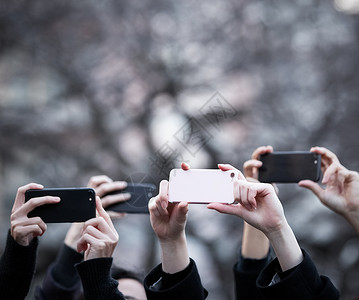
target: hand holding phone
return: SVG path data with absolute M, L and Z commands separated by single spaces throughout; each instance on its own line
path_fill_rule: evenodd
M 302 180 L 307 179 L 317 182 L 321 176 L 321 155 L 307 151 L 294 151 L 290 152 L 274 152 L 265 154 L 260 156 L 260 160 L 263 164 L 259 169 L 259 181 L 269 183 L 296 183 Z
M 25 192 L 25 202 L 33 198 L 48 196 L 55 196 L 61 199 L 59 203 L 53 204 L 46 204 L 35 208 L 35 209 L 28 213 L 28 217 L 33 217 L 38 216 L 46 223 L 50 223 L 83 222 L 96 216 L 96 202 L 95 204 L 96 197 L 95 190 L 91 188 L 49 188 L 45 189 L 30 189 Z
M 175 202 L 202 203 L 209 203 L 214 202 L 227 203 L 229 204 L 234 202 L 233 184 L 238 178 L 238 170 L 231 170 L 225 171 L 214 169 L 192 169 L 188 170 L 174 169 L 170 171 L 169 182 L 169 202 Z

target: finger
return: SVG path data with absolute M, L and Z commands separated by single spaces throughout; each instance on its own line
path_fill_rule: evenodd
M 148 208 L 150 213 L 150 215 L 155 215 L 153 216 L 159 217 L 159 212 L 157 212 L 157 207 L 156 203 L 157 199 L 159 196 L 159 195 L 156 196 L 151 198 L 148 204 Z
M 211 203 L 207 205 L 207 207 L 208 209 L 215 210 L 218 212 L 225 214 L 235 215 L 239 215 L 239 210 L 240 204 L 235 205 L 231 204 L 215 203 Z
M 101 197 L 102 205 L 105 209 L 106 208 L 111 205 L 127 201 L 131 198 L 131 194 L 129 193 L 120 193 L 119 194 L 109 195 L 106 196 L 102 198 Z
M 112 211 L 107 211 L 107 212 L 111 219 L 119 219 L 123 218 L 127 216 L 127 213 L 124 213 Z
M 256 209 L 257 207 L 256 199 L 257 191 L 253 188 L 249 188 L 248 191 L 248 202 L 251 208 L 252 209 Z
M 19 187 L 17 191 L 15 199 L 13 208 L 17 209 L 19 207 L 24 204 L 25 200 L 25 192 L 30 189 L 43 189 L 44 187 L 43 185 L 35 183 L 29 183 L 29 184 Z
M 255 150 L 252 154 L 252 157 L 251 158 L 255 160 L 258 160 L 260 155 L 262 155 L 266 153 L 270 153 L 273 152 L 273 147 L 269 145 L 267 146 L 261 146 L 256 149 Z
M 99 175 L 91 177 L 89 181 L 87 186 L 95 189 L 96 188 L 100 185 L 105 183 L 109 183 L 112 182 L 112 179 L 105 175 Z
M 260 161 L 255 159 L 251 159 L 251 160 L 246 161 L 243 166 L 245 177 L 251 177 L 257 179 L 258 177 L 258 168 L 260 168 L 261 167 L 263 163 Z
M 88 240 L 87 237 L 81 236 L 81 237 L 78 242 L 77 245 L 77 250 L 78 252 L 82 252 L 86 251 L 89 245 L 87 241 Z
M 181 202 L 178 204 L 178 208 L 179 214 L 186 217 L 189 209 L 188 208 L 188 203 L 186 202 Z
M 97 196 L 96 199 L 96 208 L 98 212 L 98 215 L 105 220 L 105 221 L 110 227 L 113 231 L 116 231 L 113 225 L 112 221 L 110 217 L 103 207 L 101 202 L 100 197 Z
M 326 170 L 332 163 L 336 163 L 340 164 L 339 160 L 335 154 L 326 148 L 322 147 L 312 147 L 310 150 L 311 152 L 316 153 L 321 155 L 321 159 L 322 171 L 324 174 Z
M 110 229 L 106 225 L 106 221 L 105 223 L 104 219 L 102 224 L 95 224 L 95 226 L 91 225 L 86 226 L 83 232 L 82 231 L 82 235 L 86 235 L 86 234 L 90 235 L 95 238 L 99 240 L 104 240 L 108 238 L 106 237 L 112 236 Z M 100 230 L 99 228 L 101 227 L 102 229 Z
M 24 223 L 12 224 L 11 229 L 11 233 L 13 237 L 17 240 L 27 236 L 31 235 L 34 237 L 38 236 L 42 236 L 45 232 L 47 228 L 47 226 L 39 217 L 40 221 L 41 222 L 36 222 L 32 221 Z
M 245 178 L 243 174 L 238 169 L 233 166 L 229 164 L 218 164 L 218 168 L 223 171 L 236 170 L 234 171 L 238 172 L 238 178 L 241 180 L 245 180 Z
M 306 188 L 310 190 L 320 199 L 322 199 L 322 194 L 324 191 L 324 189 L 320 187 L 320 185 L 310 180 L 303 180 L 298 183 L 299 186 Z
M 108 194 L 109 193 L 117 191 L 120 191 L 124 189 L 128 186 L 127 182 L 123 181 L 114 181 L 116 182 L 112 182 L 104 183 L 100 185 L 96 188 L 96 194 L 101 197 L 102 197 Z
M 332 163 L 326 170 L 323 175 L 322 183 L 325 184 L 327 184 L 332 176 L 336 176 L 336 173 L 339 171 L 340 167 L 337 163 Z
M 81 235 L 89 234 L 98 239 L 105 239 L 109 238 L 113 240 L 115 240 L 118 236 L 117 232 L 112 225 L 112 223 L 110 224 L 102 217 L 97 217 L 99 218 L 95 218 L 88 220 L 90 221 L 85 222 Z
M 162 180 L 160 183 L 159 192 L 159 196 L 156 200 L 156 203 L 158 208 L 160 212 L 163 211 L 166 215 L 168 214 L 167 210 L 168 204 L 168 186 L 169 184 L 167 180 Z
M 59 197 L 49 196 L 44 196 L 42 197 L 38 197 L 32 198 L 16 210 L 13 209 L 13 212 L 16 212 L 17 215 L 20 214 L 26 215 L 26 217 L 28 213 L 37 207 L 41 206 L 45 204 L 55 204 L 61 201 Z
M 190 169 L 190 165 L 186 163 L 182 162 L 181 165 L 182 170 L 189 170 Z
M 235 203 L 239 203 L 240 199 L 240 192 L 239 181 L 235 181 L 233 185 L 234 202 Z
M 243 205 L 246 209 L 251 210 L 252 210 L 252 207 L 248 200 L 248 193 L 249 191 L 248 186 L 244 185 L 245 184 L 240 184 L 240 199 L 239 203 Z

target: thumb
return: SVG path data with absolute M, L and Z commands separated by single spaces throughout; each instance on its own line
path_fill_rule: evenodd
M 323 190 L 320 186 L 320 185 L 310 180 L 303 180 L 298 183 L 299 186 L 306 188 L 310 190 L 320 199 L 321 199 L 322 194 Z

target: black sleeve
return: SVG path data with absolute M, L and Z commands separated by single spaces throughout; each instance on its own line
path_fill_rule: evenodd
M 174 274 L 169 274 L 162 271 L 162 265 L 160 264 L 147 275 L 144 281 L 144 285 L 148 300 L 184 300 L 182 299 L 191 300 L 197 300 L 206 299 L 208 292 L 203 287 L 201 281 L 195 262 L 190 258 L 190 263 L 186 269 Z
M 63 244 L 58 254 L 55 262 L 50 266 L 44 279 L 41 287 L 37 287 L 35 293 L 35 298 L 38 300 L 70 300 L 75 299 L 82 293 L 81 288 L 81 283 L 80 278 L 75 267 L 75 264 L 81 262 L 83 258 L 83 254 L 81 254 L 64 244 Z
M 28 293 L 35 270 L 36 258 L 36 252 L 38 244 L 38 239 L 34 238 L 28 246 L 20 246 L 12 237 L 9 230 L 6 243 L 5 250 L 0 259 L 0 299 L 10 299 L 15 300 L 20 299 L 24 299 Z
M 97 258 L 82 262 L 76 265 L 76 268 L 80 276 L 82 282 L 83 290 L 84 295 L 86 300 L 100 300 L 104 299 L 109 300 L 117 299 L 122 300 L 126 300 L 122 293 L 117 289 L 118 284 L 117 280 L 116 280 L 111 277 L 111 273 L 112 257 L 110 258 Z
M 303 261 L 297 266 L 293 268 L 284 274 L 280 274 L 281 279 L 276 282 L 271 281 L 277 275 L 277 270 L 280 270 L 278 259 L 274 259 L 260 274 L 257 281 L 257 285 L 265 299 L 287 299 L 300 300 L 304 299 L 308 300 L 312 299 L 321 300 L 334 300 L 339 299 L 339 291 L 334 286 L 328 277 L 319 275 L 315 266 L 309 255 L 303 250 Z
M 235 288 L 236 300 L 257 300 L 264 299 L 260 293 L 256 286 L 256 281 L 260 273 L 264 267 L 268 265 L 271 259 L 270 250 L 266 257 L 262 259 L 258 259 L 244 258 L 240 253 L 239 261 L 235 265 L 233 269 L 235 281 Z

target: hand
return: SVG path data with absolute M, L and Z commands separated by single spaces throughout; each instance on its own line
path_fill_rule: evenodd
M 322 203 L 335 212 L 345 217 L 353 226 L 359 234 L 359 173 L 349 170 L 342 165 L 335 154 L 329 150 L 323 147 L 313 147 L 310 152 L 321 154 L 321 164 L 323 175 L 322 184 L 327 186 L 323 189 L 319 184 L 309 180 L 304 180 L 299 182 L 300 186 L 310 189 L 320 200 Z
M 256 149 L 252 154 L 251 160 L 246 161 L 243 166 L 244 176 L 247 178 L 252 178 L 256 180 L 258 180 L 258 169 L 261 167 L 263 163 L 259 160 L 260 155 L 273 152 L 273 147 L 271 146 L 261 146 Z
M 96 195 L 100 197 L 102 202 L 102 207 L 105 208 L 112 204 L 129 200 L 131 196 L 130 193 L 123 193 L 111 195 L 106 195 L 111 192 L 123 190 L 127 185 L 127 183 L 123 181 L 114 181 L 106 175 L 98 175 L 90 178 L 87 186 L 95 189 Z M 81 231 L 83 227 L 83 223 L 73 223 L 69 229 L 66 235 L 64 242 L 67 246 L 73 248 L 71 249 L 77 250 L 77 243 L 81 236 Z M 126 213 L 121 213 L 110 211 L 109 210 L 108 215 L 112 218 L 119 218 L 123 217 Z
M 168 200 L 168 180 L 164 180 L 160 182 L 159 193 L 156 197 L 151 198 L 149 202 L 149 207 L 151 224 L 155 233 L 160 241 L 174 241 L 184 236 L 185 227 L 187 219 L 188 205 L 186 202 L 174 203 L 170 203 Z
M 280 230 L 281 226 L 286 223 L 283 208 L 277 196 L 273 187 L 269 184 L 248 182 L 244 180 L 241 180 L 234 182 L 234 192 L 236 204 L 210 203 L 207 207 L 218 211 L 219 212 L 238 216 L 254 227 L 262 231 L 267 235 L 274 231 Z
M 46 204 L 58 203 L 61 199 L 59 197 L 55 197 L 49 196 L 33 198 L 25 203 L 25 192 L 30 189 L 43 189 L 42 185 L 34 183 L 31 183 L 26 185 L 19 188 L 17 192 L 10 219 L 11 219 L 11 235 L 17 243 L 23 246 L 28 246 L 34 237 L 41 236 L 43 235 L 47 228 L 46 224 L 42 220 L 40 217 L 34 217 L 30 218 L 27 216 L 29 212 L 39 206 Z
M 110 217 L 103 208 L 99 197 L 96 197 L 96 201 L 97 217 L 89 220 L 84 223 L 82 233 L 77 245 L 77 252 L 85 251 L 84 259 L 87 260 L 95 258 L 106 257 L 111 257 L 114 251 L 119 239 L 118 233 L 114 227 Z
M 88 183 L 88 187 L 94 188 L 97 196 L 101 198 L 103 208 L 107 209 L 106 208 L 113 204 L 126 201 L 131 198 L 131 193 L 120 193 L 109 195 L 108 194 L 115 191 L 121 191 L 127 187 L 127 182 L 123 181 L 114 181 L 106 175 L 99 175 L 91 177 Z M 113 218 L 121 218 L 126 214 L 110 211 L 107 213 Z
M 164 180 L 160 182 L 159 193 L 156 197 L 151 198 L 149 202 L 150 219 L 152 227 L 160 242 L 162 257 L 162 270 L 167 273 L 173 274 L 183 270 L 188 266 L 190 261 L 188 253 L 187 242 L 185 232 L 186 221 L 187 221 L 188 206 L 187 202 L 173 203 L 168 202 L 168 180 Z
M 303 258 L 301 250 L 293 233 L 285 218 L 283 208 L 272 185 L 269 184 L 249 182 L 244 180 L 239 180 L 234 183 L 234 193 L 237 204 L 232 204 L 212 203 L 207 206 L 209 209 L 213 209 L 223 213 L 235 215 L 240 217 L 249 224 L 264 233 L 271 243 L 276 254 L 283 272 L 299 264 Z M 260 237 L 261 243 L 266 244 L 264 240 Z M 254 257 L 252 253 L 247 257 Z M 262 252 L 258 257 L 263 256 Z M 227 165 L 228 168 L 233 167 Z

